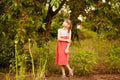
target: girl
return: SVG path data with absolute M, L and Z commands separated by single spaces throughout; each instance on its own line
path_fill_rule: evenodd
M 62 25 L 64 27 L 60 29 L 58 29 L 58 33 L 57 37 L 58 39 L 56 53 L 56 64 L 60 65 L 61 67 L 62 74 L 62 78 L 65 78 L 66 76 L 64 67 L 66 66 L 68 68 L 69 72 L 69 76 L 73 76 L 73 71 L 69 65 L 68 63 L 68 59 L 69 55 L 68 55 L 70 43 L 71 43 L 71 32 L 72 24 L 70 20 L 69 19 L 65 19 Z

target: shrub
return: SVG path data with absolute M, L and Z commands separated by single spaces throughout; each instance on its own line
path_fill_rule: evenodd
M 84 34 L 85 38 L 97 38 L 97 33 L 92 31 L 88 29 L 83 28 L 82 27 L 81 32 Z
M 90 51 L 91 50 L 86 50 L 79 48 L 76 49 L 77 53 L 72 54 L 70 61 L 70 62 L 72 65 L 74 69 L 75 74 L 77 75 L 86 76 L 84 75 L 89 75 L 93 70 L 93 68 L 96 63 L 96 58 L 94 52 Z
M 55 65 L 55 53 L 56 55 L 55 51 L 56 53 L 56 48 L 57 40 L 55 39 L 51 40 L 46 44 L 49 46 L 48 60 L 47 67 L 46 65 L 47 71 L 47 72 L 51 74 L 51 73 L 55 74 L 53 73 L 58 73 L 56 74 L 60 73 L 60 69 L 59 71 L 60 67 L 57 65 Z
M 112 46 L 109 47 L 109 52 L 107 54 L 106 64 L 107 68 L 110 73 L 120 73 L 120 47 Z
M 43 78 L 44 78 L 45 73 L 46 69 L 46 65 L 48 61 L 47 62 L 48 58 L 48 46 L 45 44 L 42 45 L 42 47 L 38 47 L 37 43 L 34 41 L 30 39 L 29 39 L 28 43 L 25 44 L 23 48 L 24 49 L 23 53 L 21 52 L 20 54 L 21 49 L 18 49 L 19 45 L 20 46 L 17 42 L 15 45 L 15 58 L 13 59 L 11 59 L 10 69 L 11 68 L 9 72 L 16 72 L 15 80 L 16 79 L 25 80 L 27 70 L 29 69 L 30 72 L 33 79 L 35 80 L 39 80 Z

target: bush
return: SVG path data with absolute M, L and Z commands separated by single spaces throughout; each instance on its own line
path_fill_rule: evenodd
M 69 61 L 72 68 L 74 69 L 75 75 L 79 75 L 83 76 L 88 75 L 91 73 L 92 73 L 94 65 L 96 64 L 96 54 L 91 50 L 86 50 L 82 48 L 78 48 L 80 47 L 80 43 L 79 45 L 77 40 L 77 43 L 74 43 L 74 41 L 71 45 L 70 50 L 69 56 L 70 55 Z M 47 43 L 48 45 L 49 47 L 50 45 L 49 50 L 48 59 L 47 68 L 48 72 L 55 74 L 60 74 L 61 71 L 59 66 L 55 65 L 55 52 L 56 42 L 58 42 L 54 39 L 55 40 L 52 40 Z
M 75 74 L 78 75 L 85 76 L 90 74 L 93 70 L 93 68 L 96 63 L 96 57 L 94 53 L 95 52 L 89 51 L 91 50 L 86 50 L 79 48 L 76 49 L 77 53 L 72 54 L 70 61 L 70 62 L 72 65 L 72 66 L 74 69 Z
M 57 40 L 55 39 L 51 40 L 46 44 L 49 46 L 48 60 L 47 67 L 47 71 L 49 75 L 49 73 L 52 74 L 50 73 L 55 74 L 53 73 L 58 74 L 61 72 L 61 71 L 59 66 L 57 65 L 55 65 L 55 57 L 56 53 L 54 52 L 56 52 L 56 48 Z
M 107 68 L 110 73 L 120 73 L 120 47 L 110 46 L 109 48 L 109 52 L 107 54 L 106 64 Z
M 97 38 L 97 33 L 88 29 L 83 28 L 81 29 L 80 29 L 83 34 L 85 37 L 86 38 Z

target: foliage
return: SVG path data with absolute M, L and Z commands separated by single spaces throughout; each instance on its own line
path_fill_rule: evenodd
M 82 75 L 90 74 L 88 73 L 91 72 L 93 65 L 91 65 L 95 60 L 96 56 L 92 56 L 94 55 L 94 50 L 96 54 L 96 52 L 101 56 L 106 56 L 105 54 L 107 53 L 108 49 L 104 48 L 110 46 L 104 43 L 106 42 L 99 42 L 99 40 L 93 40 L 93 41 L 92 45 L 89 45 L 91 40 L 89 39 L 92 38 L 96 38 L 96 35 L 102 39 L 106 40 L 106 38 L 111 40 L 114 39 L 118 39 L 120 35 L 119 34 L 119 29 L 120 23 L 119 25 L 120 14 L 119 7 L 120 3 L 119 0 L 109 0 L 104 3 L 100 1 L 94 0 L 1 0 L 0 3 L 0 37 L 1 35 L 0 44 L 0 67 L 6 68 L 10 65 L 11 70 L 9 72 L 17 70 L 16 74 L 23 77 L 24 80 L 25 76 L 24 75 L 27 69 L 28 71 L 32 66 L 32 73 L 37 76 L 36 80 L 44 76 L 45 69 L 47 68 L 48 71 L 54 72 L 58 71 L 57 67 L 50 64 L 54 64 L 55 54 L 55 45 L 56 39 L 54 43 L 53 41 L 55 40 L 50 37 L 44 37 L 45 33 L 49 33 L 53 36 L 51 37 L 56 37 L 57 35 L 57 29 L 61 27 L 61 24 L 64 18 L 69 17 L 70 17 L 73 22 L 74 26 L 82 22 L 83 28 L 78 35 L 81 35 L 81 31 L 85 36 L 85 37 L 89 38 L 88 40 L 85 40 L 85 44 L 80 44 L 82 48 L 76 47 L 78 54 L 71 54 L 74 57 L 79 57 L 79 59 L 74 61 L 80 61 L 82 65 L 79 66 L 78 70 L 75 70 L 77 72 L 82 71 L 84 72 L 79 74 Z M 119 67 L 118 63 L 115 59 L 119 57 L 115 55 L 112 54 L 117 54 L 117 49 L 119 52 L 119 48 L 112 48 L 110 52 L 108 53 L 107 58 L 108 62 L 107 63 L 111 67 L 107 66 L 111 71 L 112 72 L 114 68 L 112 67 L 116 66 L 116 70 L 119 72 L 118 66 Z M 81 14 L 85 19 L 83 22 L 78 20 L 78 16 Z M 32 39 L 30 43 L 28 43 L 28 38 Z M 95 8 L 95 10 L 91 10 L 91 6 Z M 75 29 L 73 29 L 73 33 L 77 33 Z M 64 8 L 67 8 L 66 12 L 65 13 Z M 75 58 L 71 57 L 71 61 L 73 58 L 73 62 Z M 76 66 L 73 65 L 75 69 L 77 69 Z M 74 51 L 71 51 L 71 53 L 74 53 Z M 91 58 L 89 56 L 89 54 L 91 54 Z M 88 62 L 91 59 L 92 61 Z M 51 25 L 52 22 L 52 27 Z M 98 34 L 95 33 L 97 32 Z M 87 49 L 89 48 L 90 50 Z M 113 63 L 112 62 L 113 59 Z
M 57 37 L 57 32 L 59 28 L 62 28 L 63 17 L 65 17 L 60 15 L 63 15 L 61 14 L 57 15 L 56 14 L 56 18 L 54 18 L 52 24 L 51 23 L 51 28 L 50 33 L 52 37 Z M 60 18 L 59 19 L 60 16 L 62 17 Z
M 98 34 L 97 36 L 97 33 L 88 29 L 82 28 L 83 29 L 79 29 L 83 34 L 85 38 L 97 38 Z
M 35 80 L 39 80 L 44 78 L 45 76 L 45 72 L 47 71 L 46 68 L 47 70 L 47 65 L 49 62 L 48 57 L 50 56 L 48 54 L 49 50 L 48 45 L 44 44 L 43 46 L 39 48 L 39 54 L 37 54 L 36 65 L 35 63 L 36 69 L 35 76 Z M 34 60 L 35 60 L 35 59 L 34 58 Z
M 41 11 L 36 11 L 36 8 L 39 9 L 44 9 L 44 8 L 37 6 L 39 4 L 35 4 L 37 3 L 37 1 L 34 3 L 30 1 L 32 0 L 22 1 L 17 2 L 14 0 L 1 0 L 0 2 L 1 6 L 0 7 L 1 7 L 0 20 L 1 20 L 0 25 L 0 34 L 1 38 L 0 43 L 1 41 L 1 47 L 0 47 L 1 49 L 0 54 L 1 52 L 0 60 L 1 58 L 0 62 L 1 60 L 0 64 L 4 66 L 9 66 L 10 63 L 9 60 L 14 57 L 14 41 L 17 40 L 19 44 L 19 49 L 21 49 L 26 42 L 29 37 L 35 38 L 35 34 L 37 34 L 37 31 L 39 27 L 43 27 L 44 25 L 44 23 L 42 23 L 42 17 L 40 17 L 41 15 L 44 16 Z M 32 7 L 33 6 L 35 6 L 36 5 L 36 7 Z M 40 18 L 37 18 L 38 17 Z
M 87 28 L 89 25 L 89 29 L 90 27 L 91 29 L 99 34 L 101 38 L 114 39 L 119 34 L 118 32 L 118 28 L 120 25 L 116 22 L 119 22 L 118 17 L 120 14 L 113 11 L 119 11 L 117 10 L 116 9 L 118 9 L 119 1 L 117 6 L 117 1 L 110 0 L 112 1 L 106 1 L 105 3 L 97 1 L 99 2 L 95 5 L 91 5 L 96 9 L 91 9 L 87 14 L 86 12 L 87 16 L 86 21 L 87 22 L 90 24 L 86 25 Z M 112 7 L 118 7 L 115 9 L 115 8 Z M 109 4 L 110 3 L 112 4 Z M 91 15 L 88 15 L 89 14 Z M 113 17 L 115 18 L 112 18 Z
M 105 66 L 107 64 L 102 64 L 100 63 L 105 63 L 104 59 L 106 59 L 106 53 L 108 53 L 109 49 L 108 50 L 109 44 L 112 42 L 105 41 L 101 39 L 97 39 L 95 38 L 93 39 L 89 39 L 80 41 L 80 45 L 78 41 L 72 43 L 70 49 L 70 54 L 69 52 L 70 57 L 69 59 L 71 67 L 74 68 L 75 74 L 76 75 L 86 75 L 90 74 L 95 70 L 93 69 L 99 68 L 97 69 L 101 70 L 101 67 Z M 39 50 L 41 51 L 45 52 L 43 51 L 48 51 L 48 61 L 46 66 L 48 74 L 49 73 L 53 73 L 60 74 L 60 70 L 59 66 L 56 66 L 55 63 L 55 51 L 56 41 L 57 43 L 56 39 L 52 39 L 48 42 L 46 47 L 45 50 L 42 48 Z M 39 55 L 40 54 L 34 54 L 36 55 L 35 59 L 37 59 Z M 95 66 L 100 65 L 100 67 L 97 67 Z M 88 73 L 87 70 L 90 70 Z M 106 68 L 103 69 L 106 70 L 107 66 Z M 50 46 L 51 47 L 47 47 L 47 46 Z M 35 47 L 34 45 L 33 49 Z M 113 42 L 112 45 L 114 44 Z M 36 64 L 38 65 L 37 62 Z M 95 64 L 94 62 L 95 60 Z M 46 50 L 47 49 L 49 50 Z
M 73 23 L 73 35 L 76 37 L 80 35 L 78 32 L 76 35 L 75 29 L 77 25 L 77 24 L 81 24 L 81 22 L 83 26 L 84 24 L 84 27 L 88 28 L 98 33 L 102 39 L 103 38 L 114 39 L 118 38 L 119 30 L 119 28 L 120 24 L 119 26 L 120 19 L 119 21 L 120 12 L 119 14 L 120 10 L 120 2 L 117 0 L 109 0 L 104 2 L 101 0 L 102 1 L 96 0 L 70 0 L 68 4 L 72 6 L 69 6 L 71 11 L 70 16 L 71 19 Z M 82 15 L 82 18 L 85 18 L 85 21 L 81 20 L 78 20 L 79 15 Z M 77 5 L 74 5 L 75 4 Z
M 76 25 L 77 24 L 81 21 L 78 20 L 78 16 L 81 14 L 85 15 L 84 14 L 86 13 L 85 10 L 87 6 L 87 4 L 85 0 L 69 0 L 68 4 L 70 8 L 70 9 L 71 10 L 70 17 L 73 23 L 74 28 Z
M 107 69 L 108 69 L 110 73 L 120 73 L 120 47 L 118 46 L 119 47 L 115 46 L 110 46 L 109 48 L 109 52 L 107 53 L 107 57 L 106 61 Z
M 83 49 L 79 46 L 78 45 L 79 44 L 73 44 L 78 46 L 74 47 L 74 48 L 71 47 L 71 48 L 72 50 L 71 50 L 70 50 L 72 54 L 70 54 L 71 58 L 70 56 L 70 63 L 74 69 L 74 71 L 76 75 L 80 75 L 83 76 L 88 75 L 93 72 L 93 69 L 96 63 L 96 55 L 93 51 L 89 50 Z M 72 51 L 73 49 L 74 49 L 74 51 Z
M 55 60 L 56 50 L 56 44 L 57 40 L 53 38 L 46 44 L 49 46 L 48 60 L 47 65 L 46 67 L 48 76 L 51 74 L 60 74 L 60 70 L 59 66 L 55 64 Z
M 48 18 L 52 15 L 53 18 L 53 12 L 52 8 L 55 7 L 57 11 L 55 11 L 54 16 L 56 15 L 61 8 L 64 3 L 67 1 L 63 0 L 65 1 L 56 0 L 58 1 L 52 0 L 34 0 L 36 1 L 30 0 L 25 0 L 27 1 L 21 0 L 1 0 L 0 3 L 0 13 L 0 33 L 1 39 L 0 41 L 1 45 L 0 49 L 1 47 L 0 54 L 1 52 L 0 59 L 0 65 L 4 66 L 5 67 L 9 66 L 10 62 L 9 62 L 11 58 L 14 58 L 14 41 L 17 40 L 18 40 L 19 45 L 19 49 L 22 49 L 21 52 L 23 54 L 22 48 L 27 42 L 28 38 L 31 38 L 35 40 L 38 44 L 44 42 L 43 38 L 45 30 L 49 29 L 47 27 L 47 22 L 52 20 L 52 18 Z M 49 12 L 52 12 L 50 15 Z M 49 27 L 51 24 L 50 22 Z
M 26 50 L 24 54 L 21 54 L 20 51 L 22 51 L 17 48 L 19 47 L 18 43 L 16 43 L 15 48 L 15 59 L 12 59 L 11 62 L 10 66 L 11 70 L 10 68 L 10 73 L 12 72 L 16 72 L 16 76 L 15 79 L 18 80 L 22 80 L 20 79 L 24 80 L 26 77 L 26 71 L 27 73 L 30 67 L 31 69 L 31 75 L 34 80 L 39 80 L 43 78 L 44 78 L 44 77 L 46 70 L 46 66 L 48 62 L 48 46 L 44 44 L 42 47 L 38 47 L 35 42 L 33 42 L 30 38 L 27 45 L 26 43 Z

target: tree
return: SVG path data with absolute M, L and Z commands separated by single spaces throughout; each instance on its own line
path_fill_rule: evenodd
M 87 16 L 86 22 L 89 22 L 90 23 L 89 28 L 90 28 L 94 31 L 98 33 L 98 34 L 103 36 L 104 37 L 108 37 L 106 38 L 112 39 L 117 36 L 118 30 L 116 29 L 120 26 L 118 22 L 119 22 L 119 17 L 120 15 L 119 10 L 120 2 L 116 0 L 112 1 L 114 0 L 109 0 L 105 2 L 99 1 L 92 6 L 96 9 L 92 10 L 91 10 L 88 12 L 86 18 Z
M 29 37 L 35 40 L 36 41 L 42 42 L 42 40 L 43 36 L 47 37 L 50 31 L 51 25 L 52 20 L 55 15 L 57 14 L 64 4 L 65 4 L 66 0 L 56 0 L 58 1 L 52 0 L 1 0 L 0 3 L 0 21 L 0 37 L 1 35 L 0 44 L 1 42 L 0 51 L 1 55 L 0 56 L 0 65 L 2 65 L 6 66 L 7 63 L 9 65 L 11 58 L 14 58 L 14 41 L 17 40 L 19 44 L 19 49 L 22 54 L 23 48 L 23 47 L 27 42 Z M 55 9 L 57 10 L 53 11 L 53 7 L 57 8 Z M 40 34 L 43 33 L 45 34 Z M 44 44 L 43 42 L 42 44 Z M 41 32 L 42 31 L 44 32 Z
M 77 24 L 81 23 L 81 21 L 78 20 L 78 16 L 81 15 L 86 18 L 86 21 L 83 22 L 82 21 L 83 26 L 88 28 L 89 26 L 89 30 L 91 27 L 92 31 L 94 27 L 94 31 L 98 33 L 101 33 L 106 34 L 106 33 L 102 33 L 105 32 L 109 32 L 107 33 L 108 35 L 110 35 L 114 34 L 115 37 L 116 32 L 115 30 L 117 29 L 115 28 L 120 26 L 119 24 L 119 20 L 120 12 L 119 14 L 120 8 L 119 10 L 120 2 L 119 0 L 107 0 L 104 2 L 101 0 L 102 1 L 98 0 L 70 0 L 69 3 L 71 12 L 70 17 L 72 19 L 73 25 L 74 26 L 73 29 L 73 36 L 76 37 L 80 35 L 81 34 L 77 33 L 76 24 Z M 108 33 L 110 33 L 112 34 L 109 34 Z M 75 4 L 77 5 L 74 5 Z
M 78 16 L 81 15 L 84 17 L 86 17 L 86 19 L 83 23 L 82 21 L 83 26 L 92 30 L 98 33 L 103 33 L 101 32 L 109 31 L 108 33 L 112 31 L 116 34 L 116 31 L 120 29 L 119 28 L 120 24 L 119 25 L 120 19 L 120 10 L 119 5 L 120 7 L 120 1 L 118 0 L 107 0 L 104 3 L 100 0 L 56 0 L 1 0 L 0 3 L 0 37 L 1 35 L 0 44 L 1 44 L 0 49 L 0 53 L 1 53 L 0 57 L 1 57 L 0 64 L 6 63 L 7 62 L 9 63 L 10 58 L 13 57 L 14 57 L 14 41 L 17 40 L 19 41 L 19 48 L 21 51 L 22 53 L 22 47 L 27 43 L 28 39 L 29 38 L 34 39 L 38 44 L 40 43 L 41 44 L 43 40 L 41 39 L 48 36 L 50 32 L 51 26 L 51 25 L 53 18 L 56 18 L 56 15 L 59 14 L 58 19 L 61 17 L 61 13 L 57 13 L 62 9 L 65 3 L 68 7 L 69 6 L 71 12 L 70 15 L 70 19 L 72 20 L 73 24 L 73 34 L 78 36 L 81 34 L 77 33 L 76 32 L 76 24 L 80 23 L 81 21 L 78 20 Z M 93 10 L 90 8 L 92 7 L 96 8 Z
M 58 13 L 64 4 L 65 4 L 66 0 L 61 0 L 63 1 L 59 0 L 55 1 L 56 0 L 50 0 L 50 2 L 48 2 L 48 6 L 47 15 L 45 19 L 44 20 L 46 24 L 46 29 L 44 35 L 45 36 L 49 35 L 52 21 L 53 17 Z M 53 10 L 54 7 L 58 8 L 54 11 Z

